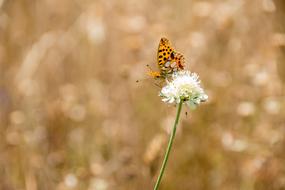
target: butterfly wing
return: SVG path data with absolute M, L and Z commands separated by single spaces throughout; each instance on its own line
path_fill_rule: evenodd
M 157 55 L 157 59 L 159 68 L 163 67 L 166 62 L 169 61 L 170 56 L 171 54 L 174 50 L 171 46 L 170 42 L 169 40 L 165 38 L 161 38 L 160 42 L 159 43 Z
M 159 72 L 150 70 L 149 75 L 153 77 L 154 78 L 166 78 L 174 72 L 181 70 L 183 70 L 185 66 L 184 56 L 180 53 L 175 51 L 170 42 L 167 38 L 161 38 L 160 42 L 159 43 L 157 54 L 157 63 L 159 68 Z
M 176 70 L 176 71 L 183 70 L 184 70 L 185 66 L 185 59 L 182 53 L 177 52 L 173 52 L 171 55 L 172 59 L 171 60 L 171 64 L 172 68 Z
M 165 38 L 161 38 L 158 48 L 157 56 L 158 66 L 160 70 L 162 76 L 167 77 L 165 76 L 171 74 L 174 72 L 179 70 L 183 70 L 185 66 L 185 61 L 184 56 L 180 53 L 175 51 L 171 44 L 169 40 Z

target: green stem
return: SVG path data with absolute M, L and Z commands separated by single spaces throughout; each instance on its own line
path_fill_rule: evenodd
M 183 102 L 184 101 L 180 101 L 180 103 L 178 105 L 176 116 L 175 122 L 170 137 L 167 148 L 163 161 L 160 171 L 160 172 L 155 185 L 154 190 L 158 190 L 162 177 L 164 173 L 165 168 L 169 157 L 169 154 L 171 150 L 174 139 L 176 132 L 177 125 L 179 120 L 182 106 Z

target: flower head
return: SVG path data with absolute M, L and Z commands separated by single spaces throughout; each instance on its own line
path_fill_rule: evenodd
M 183 70 L 185 71 L 179 71 L 173 74 L 172 76 L 172 80 L 167 82 L 166 86 L 163 87 L 160 93 L 161 98 L 162 96 L 162 101 L 168 103 L 172 104 L 172 103 L 176 104 L 180 103 L 181 100 L 182 102 L 187 104 L 190 108 L 194 108 L 202 102 L 206 101 L 208 98 L 200 84 L 199 76 L 195 73 L 193 73 Z

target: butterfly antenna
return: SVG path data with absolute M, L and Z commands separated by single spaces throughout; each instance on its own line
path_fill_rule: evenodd
M 137 79 L 136 78 L 135 83 L 139 83 L 149 80 L 151 80 L 151 78 L 139 78 L 141 79 Z
M 149 64 L 147 64 L 146 66 L 150 71 L 154 71 L 153 70 Z

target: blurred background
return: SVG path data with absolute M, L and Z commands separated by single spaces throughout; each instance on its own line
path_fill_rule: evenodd
M 184 108 L 174 146 L 162 184 L 161 190 L 285 190 L 285 88 L 285 2 L 281 0 L 204 0 L 158 1 L 148 0 L 141 1 L 131 0 L 0 0 L 0 190 L 143 190 L 152 189 L 159 169 L 176 111 L 175 107 L 164 104 L 158 96 L 160 90 L 146 74 L 148 64 L 156 68 L 156 53 L 159 40 L 163 36 L 169 38 L 176 49 L 185 55 L 188 69 L 199 74 L 204 88 L 209 96 L 209 101 L 193 112 Z

